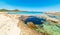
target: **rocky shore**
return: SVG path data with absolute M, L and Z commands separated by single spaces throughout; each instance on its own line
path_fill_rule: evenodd
M 51 14 L 55 15 L 60 16 L 60 12 L 45 12 L 45 14 Z
M 17 18 L 21 16 L 20 15 L 16 15 L 12 14 L 13 15 L 9 14 L 0 14 L 0 31 L 1 29 L 0 34 L 3 35 L 41 35 L 41 34 L 34 30 L 33 30 L 30 28 L 25 24 L 23 24 L 25 23 Z M 7 27 L 4 27 L 5 26 Z M 2 33 L 2 31 L 3 31 L 3 32 Z M 5 33 L 4 34 L 4 32 L 5 32 Z
M 1 12 L 0 15 L 0 34 L 3 35 L 56 35 L 56 34 L 60 35 L 59 32 L 60 32 L 59 28 L 60 30 L 60 20 L 56 19 L 57 18 L 52 18 L 48 16 L 48 12 L 47 15 L 45 12 L 45 15 L 39 15 L 31 16 L 33 15 L 29 16 L 31 15 L 26 15 L 12 14 L 8 14 L 5 12 Z M 28 21 L 27 22 L 27 23 L 24 22 Z M 50 12 L 49 14 L 51 14 Z M 42 20 L 42 18 L 43 18 L 43 19 Z M 44 21 L 43 22 L 43 20 L 44 20 Z M 41 23 L 42 22 L 44 23 Z M 38 23 L 38 24 L 37 25 L 37 23 Z M 51 30 L 51 31 L 50 32 L 50 30 Z M 52 34 L 52 32 L 53 32 L 53 33 Z

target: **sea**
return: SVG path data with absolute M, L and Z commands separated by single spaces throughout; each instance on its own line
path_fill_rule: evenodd
M 26 15 L 47 15 L 47 14 L 44 14 L 44 12 L 34 12 L 30 11 L 32 12 L 7 12 L 7 14 L 15 14 Z M 48 16 L 52 18 L 56 18 L 58 17 L 50 14 L 49 13 Z
M 26 15 L 24 14 L 32 15 L 39 14 L 43 14 L 43 12 L 6 12 L 9 14 L 23 14 Z

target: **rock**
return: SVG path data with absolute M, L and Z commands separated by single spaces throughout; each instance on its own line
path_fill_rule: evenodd
M 41 33 L 39 33 L 36 31 L 30 28 L 25 24 L 24 23 L 24 22 L 20 20 L 18 24 L 18 26 L 21 30 L 21 31 L 20 35 L 41 35 Z
M 10 15 L 6 14 L 0 14 L 0 35 L 19 35 L 20 34 L 20 30 L 17 25 L 18 21 L 18 20 L 14 18 L 14 20 L 12 17 L 13 15 L 8 14 Z M 15 16 L 14 15 L 14 17 L 15 17 Z
M 0 34 L 3 35 L 41 35 L 41 33 L 39 33 L 36 31 L 30 28 L 22 21 L 17 18 L 21 15 L 17 15 L 15 14 L 16 15 L 12 14 L 0 14 Z
M 35 23 L 29 22 L 27 23 L 28 27 L 32 29 L 37 28 L 34 24 Z
M 29 22 L 33 22 L 35 24 L 44 24 L 42 23 L 46 20 L 44 18 L 40 18 L 33 16 L 31 17 L 29 17 L 24 20 L 25 24 Z

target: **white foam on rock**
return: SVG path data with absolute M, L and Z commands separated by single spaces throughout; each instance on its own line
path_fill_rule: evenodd
M 12 18 L 6 16 L 2 14 L 0 14 L 0 35 L 19 35 L 21 30 L 17 27 L 17 25 L 18 21 L 14 19 L 10 19 Z M 15 21 L 14 22 L 14 20 L 15 20 Z

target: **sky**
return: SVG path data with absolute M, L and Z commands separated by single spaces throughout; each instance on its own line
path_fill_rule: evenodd
M 47 11 L 60 11 L 60 0 L 0 0 L 0 9 L 4 8 L 5 9 L 17 9 L 21 10 L 34 11 L 44 11 L 42 12 Z

